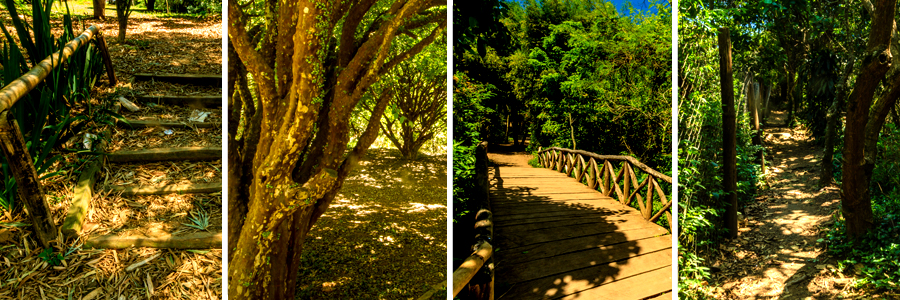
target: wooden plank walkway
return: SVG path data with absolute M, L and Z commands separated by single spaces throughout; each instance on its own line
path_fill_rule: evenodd
M 672 283 L 672 237 L 665 228 L 644 220 L 639 212 L 593 190 L 561 173 L 547 169 L 521 165 L 513 166 L 509 164 L 491 168 L 491 205 L 494 216 L 495 262 L 495 297 L 501 299 L 671 299 Z

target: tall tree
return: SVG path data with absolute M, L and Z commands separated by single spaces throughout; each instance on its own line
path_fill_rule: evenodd
M 725 195 L 725 205 L 726 209 L 725 222 L 729 236 L 733 238 L 737 236 L 737 208 L 736 167 L 736 113 L 734 105 L 734 83 L 732 71 L 731 41 L 729 28 L 719 28 L 718 40 L 722 107 L 723 111 L 722 115 L 723 143 L 723 183 Z
M 874 227 L 874 219 L 869 190 L 869 185 L 876 160 L 878 138 L 888 113 L 900 95 L 900 78 L 898 58 L 892 52 L 892 46 L 898 48 L 895 19 L 897 2 L 893 0 L 876 0 L 874 5 L 868 0 L 863 0 L 864 5 L 872 16 L 866 50 L 861 58 L 861 65 L 855 86 L 848 100 L 843 152 L 842 177 L 842 208 L 848 235 L 854 238 L 861 236 Z M 877 89 L 890 70 L 892 74 L 886 85 L 886 91 L 877 101 L 873 101 Z
M 385 115 L 381 125 L 382 131 L 391 142 L 401 153 L 406 159 L 416 159 L 419 151 L 424 144 L 433 139 L 436 133 L 446 129 L 446 105 L 447 101 L 446 86 L 446 43 L 435 43 L 429 50 L 427 55 L 420 55 L 420 59 L 410 60 L 402 64 L 383 80 L 383 92 L 392 91 L 393 96 L 390 106 L 390 112 Z
M 235 76 L 228 81 L 234 85 L 229 98 L 232 120 L 241 120 L 240 125 L 229 126 L 230 151 L 229 233 L 229 296 L 234 299 L 276 299 L 293 298 L 305 236 L 328 207 L 348 174 L 377 136 L 381 117 L 392 96 L 389 92 L 371 96 L 378 99 L 367 126 L 353 149 L 347 150 L 351 113 L 372 85 L 402 62 L 416 55 L 446 31 L 446 1 L 432 0 L 294 1 L 254 0 L 248 1 L 228 0 L 229 38 L 239 62 L 232 62 Z
M 125 43 L 126 34 L 128 23 L 128 19 L 132 11 L 132 0 L 117 0 L 116 3 L 117 20 L 119 26 L 118 39 L 120 43 Z
M 103 0 L 92 0 L 93 10 L 93 17 L 99 19 L 105 19 L 105 6 L 106 2 Z

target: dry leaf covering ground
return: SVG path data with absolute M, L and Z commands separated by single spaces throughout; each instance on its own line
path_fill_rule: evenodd
M 446 185 L 446 156 L 426 156 L 417 161 L 403 161 L 398 150 L 370 149 L 367 156 L 345 181 L 341 190 L 331 207 L 315 225 L 306 241 L 298 283 L 298 299 L 417 299 L 437 283 L 446 281 L 447 228 Z M 437 293 L 429 299 L 446 299 L 446 293 Z
M 94 250 L 80 248 L 86 235 L 113 233 L 124 235 L 145 234 L 160 231 L 172 233 L 198 231 L 184 225 L 192 211 L 202 210 L 210 214 L 210 232 L 221 231 L 221 194 L 144 196 L 124 197 L 101 190 L 95 194 L 86 222 L 85 235 L 78 239 L 56 244 L 54 253 L 64 255 L 60 266 L 51 266 L 40 257 L 42 250 L 36 246 L 27 217 L 22 211 L 0 213 L 0 299 L 222 299 L 222 250 L 173 250 L 146 248 L 119 250 Z M 222 88 L 191 86 L 153 82 L 132 83 L 133 73 L 196 73 L 221 74 L 221 20 L 217 18 L 200 19 L 175 17 L 158 18 L 148 14 L 137 14 L 129 20 L 128 43 L 122 44 L 116 41 L 117 27 L 114 12 L 107 6 L 107 20 L 86 20 L 75 24 L 100 24 L 109 47 L 120 84 L 115 87 L 108 86 L 105 75 L 92 92 L 92 105 L 110 105 L 118 95 L 133 100 L 135 95 L 219 95 Z M 179 162 L 106 164 L 101 171 L 97 186 L 134 184 L 153 185 L 217 182 L 221 181 L 221 161 L 207 162 Z M 113 127 L 109 147 L 111 151 L 164 147 L 203 146 L 221 146 L 222 128 L 175 129 L 172 135 L 161 134 L 166 128 L 130 129 Z M 56 224 L 61 224 L 68 208 L 75 182 L 82 170 L 86 158 L 68 154 L 48 172 L 62 171 L 61 175 L 42 180 Z M 137 102 L 143 110 L 137 114 L 121 111 L 129 119 L 156 119 L 178 122 L 185 121 L 193 109 L 167 105 L 155 105 Z M 206 121 L 221 124 L 221 112 L 217 109 L 206 109 L 214 113 Z M 13 30 L 5 11 L 0 17 L 9 30 Z M 128 267 L 148 259 L 147 263 L 133 269 Z
M 837 187 L 818 188 L 821 160 L 823 155 L 821 146 L 814 145 L 804 128 L 775 127 L 766 129 L 767 159 L 773 160 L 768 164 L 767 183 L 771 186 L 758 196 L 755 203 L 749 204 L 743 212 L 747 220 L 741 226 L 739 236 L 730 242 L 722 244 L 718 256 L 711 259 L 715 271 L 712 278 L 714 297 L 721 299 L 833 299 L 837 298 L 860 299 L 895 298 L 899 295 L 869 295 L 850 286 L 853 271 L 844 274 L 835 268 L 833 258 L 829 257 L 824 244 L 820 242 L 824 235 L 823 229 L 833 223 L 835 214 L 840 206 L 840 196 Z M 769 124 L 784 124 L 784 112 L 774 112 Z

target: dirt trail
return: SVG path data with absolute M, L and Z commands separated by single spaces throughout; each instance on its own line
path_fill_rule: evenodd
M 717 260 L 713 260 L 713 278 L 717 282 L 717 298 L 734 299 L 820 299 L 837 297 L 847 286 L 848 280 L 837 278 L 826 270 L 831 268 L 823 244 L 816 241 L 823 236 L 819 231 L 832 222 L 832 215 L 839 209 L 840 199 L 837 187 L 818 188 L 820 165 L 823 153 L 822 148 L 814 144 L 806 130 L 800 127 L 776 127 L 764 129 L 767 151 L 767 182 L 770 188 L 763 191 L 755 201 L 741 210 L 744 216 L 738 238 L 721 245 L 722 250 Z M 784 112 L 774 112 L 768 124 L 784 124 Z

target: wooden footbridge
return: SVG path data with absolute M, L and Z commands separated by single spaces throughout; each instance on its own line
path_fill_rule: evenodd
M 490 170 L 489 204 L 481 210 L 476 227 L 492 224 L 492 228 L 485 228 L 479 236 L 490 235 L 494 237 L 478 238 L 477 250 L 470 259 L 475 262 L 484 262 L 479 274 L 492 273 L 493 280 L 476 288 L 476 298 L 521 299 L 672 299 L 672 237 L 668 229 L 653 223 L 662 217 L 671 220 L 671 203 L 666 195 L 669 188 L 660 186 L 671 184 L 671 178 L 650 168 L 631 157 L 598 155 L 593 153 L 559 148 L 550 148 L 537 153 L 542 168 L 535 168 L 522 163 L 505 163 L 504 154 L 490 154 L 496 164 Z M 471 266 L 464 263 L 457 272 Z M 472 295 L 471 283 L 466 294 Z M 487 223 L 484 216 L 491 216 Z

